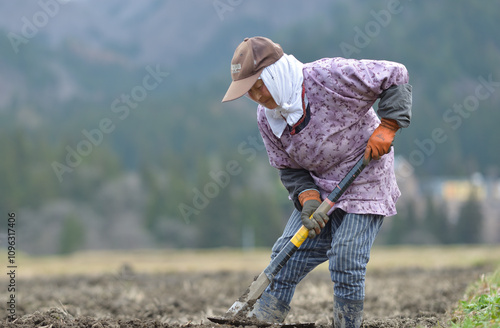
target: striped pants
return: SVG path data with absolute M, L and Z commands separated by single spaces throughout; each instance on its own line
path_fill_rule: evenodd
M 336 209 L 330 216 L 330 220 L 317 237 L 313 239 L 307 239 L 300 247 L 275 277 L 271 285 L 265 291 L 287 304 L 291 302 L 296 286 L 310 271 L 328 259 L 331 278 L 334 283 L 334 295 L 348 300 L 364 300 L 365 292 L 365 280 L 366 266 L 369 260 L 370 250 L 383 222 L 383 216 L 367 214 L 353 214 L 347 213 L 340 209 Z M 271 257 L 274 258 L 300 227 L 302 225 L 299 211 L 295 210 L 292 214 L 286 226 L 283 234 L 274 244 Z

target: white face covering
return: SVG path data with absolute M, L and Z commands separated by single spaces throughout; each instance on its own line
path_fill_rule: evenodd
M 303 114 L 302 99 L 302 92 L 303 74 L 302 72 L 303 64 L 292 55 L 283 54 L 283 56 L 275 63 L 265 68 L 261 74 L 261 78 L 278 106 L 276 109 L 271 109 L 265 108 L 266 117 L 275 136 L 280 138 L 287 125 L 293 126 L 300 120 Z

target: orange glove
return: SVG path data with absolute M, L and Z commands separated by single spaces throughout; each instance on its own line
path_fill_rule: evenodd
M 391 119 L 382 118 L 381 123 L 375 130 L 369 139 L 365 152 L 364 157 L 367 160 L 371 158 L 377 160 L 382 156 L 389 152 L 396 133 L 400 128 L 398 124 L 395 120 Z
M 324 213 L 319 212 L 315 213 L 316 209 L 320 206 L 321 202 L 320 195 L 317 190 L 306 190 L 299 195 L 299 200 L 302 206 L 301 219 L 302 223 L 309 231 L 308 238 L 314 238 L 320 234 L 321 230 L 326 224 L 329 220 L 329 217 Z

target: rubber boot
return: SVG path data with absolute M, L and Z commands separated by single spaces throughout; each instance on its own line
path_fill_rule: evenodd
M 280 300 L 268 293 L 264 292 L 261 296 L 256 302 L 252 310 L 248 315 L 248 317 L 257 319 L 264 322 L 271 323 L 282 323 L 285 319 L 291 307 L 286 303 Z
M 334 296 L 333 325 L 334 328 L 359 328 L 361 325 L 363 317 L 363 300 L 359 301 L 348 300 L 346 299 Z

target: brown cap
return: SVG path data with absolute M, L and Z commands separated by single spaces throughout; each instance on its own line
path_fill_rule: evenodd
M 269 39 L 264 37 L 245 38 L 236 49 L 231 62 L 231 72 L 232 82 L 227 91 L 222 101 L 223 102 L 234 100 L 244 95 L 253 85 L 257 80 L 264 68 L 278 61 L 283 56 L 283 51 L 280 45 L 275 43 Z

